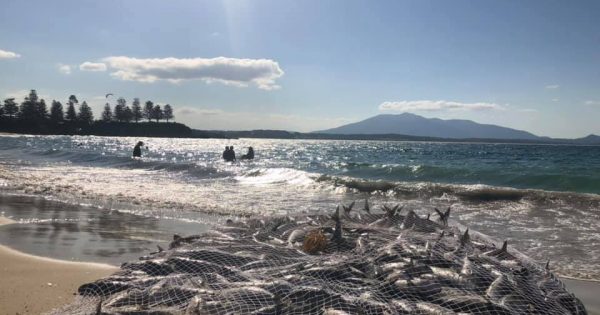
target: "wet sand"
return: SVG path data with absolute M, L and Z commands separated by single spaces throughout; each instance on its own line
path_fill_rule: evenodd
M 0 259 L 2 263 L 0 269 L 0 314 L 42 314 L 72 301 L 80 285 L 108 275 L 116 271 L 117 267 L 102 264 L 82 263 L 61 261 L 25 254 L 0 245 Z
M 181 223 L 174 221 L 145 218 L 129 214 L 109 211 L 96 208 L 66 204 L 35 197 L 7 195 L 0 194 L 0 315 L 31 314 L 42 314 L 72 301 L 80 285 L 106 276 L 118 270 L 117 266 L 126 261 L 137 260 L 139 256 L 155 249 L 157 244 L 166 246 L 174 233 L 189 234 L 201 232 L 203 227 L 198 224 Z M 100 263 L 86 263 L 90 261 Z
M 568 290 L 576 295 L 584 304 L 589 315 L 600 315 L 600 282 L 596 281 L 588 281 L 580 280 L 564 279 L 564 278 L 560 280 L 562 280 L 565 284 Z
M 0 260 L 1 264 L 0 271 L 0 314 L 40 314 L 51 310 L 64 304 L 72 301 L 79 285 L 110 274 L 116 271 L 117 267 L 105 264 L 70 262 L 35 256 L 23 253 L 0 244 Z M 16 221 L 0 216 L 0 225 L 14 224 Z
M 119 266 L 123 262 L 135 260 L 149 252 L 156 250 L 156 244 L 166 248 L 175 233 L 182 235 L 198 234 L 207 229 L 200 224 L 138 216 L 130 213 L 125 213 L 85 206 L 68 204 L 35 197 L 7 195 L 0 194 L 0 216 L 7 217 L 19 223 L 0 226 L 0 244 L 8 246 L 16 250 L 32 255 L 70 261 L 83 262 L 91 261 Z

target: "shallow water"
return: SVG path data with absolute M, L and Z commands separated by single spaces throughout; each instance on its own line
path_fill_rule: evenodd
M 205 231 L 209 225 L 194 222 L 190 223 L 174 220 L 163 220 L 78 205 L 67 204 L 38 197 L 32 197 L 0 195 L 0 209 L 4 215 L 12 218 L 18 223 L 0 226 L 0 237 L 1 243 L 24 252 L 40 256 L 72 261 L 80 261 L 106 263 L 118 266 L 123 262 L 137 259 L 141 256 L 157 249 L 156 244 L 166 249 L 174 233 L 195 234 Z
M 419 142 L 270 140 L 256 139 L 225 140 L 219 139 L 156 139 L 50 136 L 0 136 L 0 190 L 11 193 L 45 196 L 74 204 L 83 204 L 117 210 L 104 215 L 108 217 L 128 214 L 121 220 L 164 222 L 211 223 L 222 219 L 207 214 L 243 215 L 250 214 L 278 214 L 333 210 L 338 203 L 357 199 L 372 198 L 374 203 L 401 203 L 423 215 L 433 212 L 433 207 L 452 206 L 454 219 L 459 223 L 499 239 L 508 239 L 518 249 L 540 261 L 551 260 L 557 273 L 578 277 L 600 279 L 600 171 L 600 147 L 531 145 L 433 143 Z M 219 160 L 224 145 L 235 145 L 238 155 L 243 154 L 247 145 L 255 148 L 256 160 L 229 164 Z M 141 162 L 130 158 L 133 145 L 141 139 L 150 146 Z M 45 219 L 40 213 L 30 213 L 28 220 Z M 59 215 L 56 222 L 67 222 Z

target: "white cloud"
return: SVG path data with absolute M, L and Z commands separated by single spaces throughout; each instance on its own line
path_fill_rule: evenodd
M 546 89 L 556 89 L 560 88 L 560 85 L 554 84 L 550 85 L 545 86 Z
M 221 34 L 218 32 L 214 32 L 209 35 L 212 37 L 219 37 Z
M 217 82 L 228 85 L 243 87 L 254 85 L 261 89 L 268 90 L 277 89 L 281 87 L 274 82 L 284 74 L 277 62 L 269 59 L 244 59 L 220 57 L 208 59 L 204 58 L 190 58 L 186 59 L 174 58 L 165 58 L 143 59 L 120 56 L 103 58 L 103 60 L 114 70 L 111 75 L 122 80 L 134 81 L 151 83 L 156 81 L 163 80 L 175 83 L 179 81 L 200 79 L 208 83 Z
M 584 102 L 586 104 L 584 105 L 589 105 L 591 106 L 596 105 L 600 105 L 600 101 L 596 100 L 588 100 Z
M 102 72 L 107 70 L 106 64 L 102 63 L 87 62 L 83 62 L 79 67 L 80 70 L 83 71 Z
M 553 98 L 552 100 L 553 102 L 557 102 L 560 100 L 557 98 Z
M 437 101 L 431 100 L 419 100 L 415 101 L 398 101 L 392 102 L 388 101 L 379 105 L 379 110 L 384 111 L 403 111 L 407 112 L 416 111 L 472 111 L 495 110 L 504 110 L 505 108 L 498 104 L 482 102 L 472 103 L 464 103 L 452 101 L 438 100 Z
M 224 113 L 222 110 L 218 109 L 199 109 L 188 107 L 183 107 L 175 110 L 175 114 L 186 115 L 209 115 L 207 116 L 223 114 Z
M 0 49 L 0 59 L 10 59 L 22 57 L 18 54 L 10 51 L 7 51 Z
M 60 73 L 68 75 L 71 74 L 71 66 L 69 65 L 62 64 L 58 64 L 58 69 Z

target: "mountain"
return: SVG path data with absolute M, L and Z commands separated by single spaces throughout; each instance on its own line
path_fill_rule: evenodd
M 571 140 L 572 143 L 586 145 L 596 145 L 600 144 L 600 136 L 592 134 L 582 138 L 579 138 Z
M 454 138 L 452 139 L 471 138 L 498 139 L 509 139 L 540 140 L 540 137 L 528 132 L 495 125 L 485 124 L 481 124 L 468 120 L 446 120 L 435 118 L 426 118 L 418 115 L 407 113 L 394 115 L 392 114 L 385 114 L 379 115 L 357 122 L 326 130 L 314 132 L 316 133 L 333 134 L 371 134 L 396 134 L 425 137 Z

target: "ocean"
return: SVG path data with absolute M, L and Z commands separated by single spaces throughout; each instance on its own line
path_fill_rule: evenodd
M 96 259 L 116 263 L 140 256 L 157 243 L 166 242 L 172 233 L 192 234 L 236 216 L 260 215 L 264 216 L 333 211 L 336 205 L 356 200 L 359 208 L 367 198 L 374 204 L 401 204 L 422 216 L 436 217 L 434 209 L 451 207 L 453 223 L 485 234 L 498 241 L 507 239 L 510 245 L 541 263 L 549 260 L 554 272 L 567 277 L 600 280 L 600 147 L 588 146 L 367 141 L 240 139 L 187 139 L 1 135 L 0 140 L 0 193 L 11 200 L 12 207 L 1 207 L 0 214 L 17 220 L 20 224 L 0 227 L 0 243 L 19 247 L 26 239 L 39 245 L 21 245 L 36 253 L 47 254 L 49 245 L 62 247 L 65 259 Z M 220 158 L 224 147 L 233 145 L 239 158 L 249 145 L 255 149 L 256 160 L 227 163 Z M 35 211 L 25 211 L 16 205 L 14 196 L 34 197 L 54 204 L 51 208 L 44 206 Z M 148 145 L 141 160 L 131 159 L 132 147 L 141 139 Z M 48 243 L 57 230 L 64 234 L 59 241 Z M 78 254 L 65 249 L 79 247 Z

